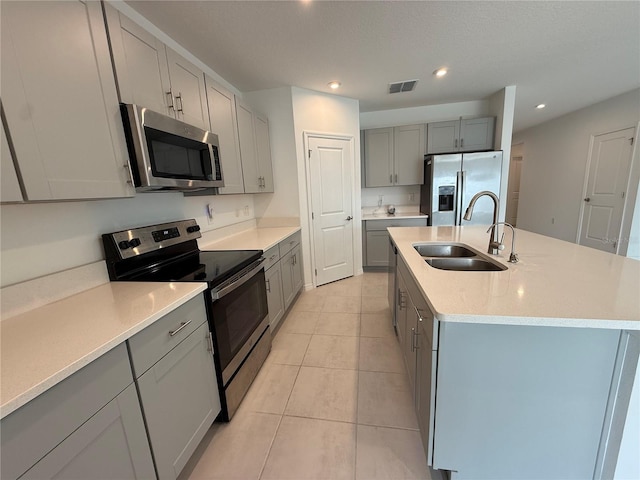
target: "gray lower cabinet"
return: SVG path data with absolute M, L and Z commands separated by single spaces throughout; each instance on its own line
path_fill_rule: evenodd
M 270 327 L 272 331 L 276 328 L 278 324 L 284 315 L 285 307 L 283 295 L 282 280 L 281 265 L 279 261 L 271 267 L 265 272 L 267 295 L 267 299 L 270 323 Z
M 397 299 L 395 309 L 398 321 L 397 330 L 399 341 L 401 345 L 408 375 L 421 437 L 428 465 L 433 465 L 433 447 L 436 368 L 437 362 L 437 334 L 439 326 L 427 304 L 412 278 L 404 261 L 399 258 L 398 263 L 396 282 L 398 286 Z
M 4 479 L 25 478 L 120 478 L 155 478 L 152 459 L 132 376 L 131 367 L 125 344 L 121 344 L 50 389 L 19 409 L 2 419 L 2 460 L 0 477 Z
M 130 348 L 141 402 L 147 426 L 149 437 L 159 479 L 175 479 L 179 474 L 221 410 L 208 326 L 205 316 L 202 297 L 198 296 L 149 327 L 152 331 L 144 330 L 129 340 Z M 142 373 L 136 365 L 137 359 L 151 359 L 149 345 L 156 345 L 157 356 L 153 365 Z M 169 342 L 192 325 L 198 325 L 166 353 L 165 341 Z M 139 366 L 143 360 L 138 360 Z
M 156 478 L 135 386 L 131 384 L 123 391 L 25 473 L 20 479 L 41 479 L 45 478 L 68 479 L 89 479 L 93 478 L 124 479 L 138 478 L 143 479 Z
M 302 267 L 300 262 L 301 256 L 301 252 L 299 244 L 298 244 L 289 252 L 284 255 L 281 260 L 282 272 L 282 283 L 285 308 L 287 310 L 302 287 Z
M 392 227 L 427 226 L 427 216 L 423 218 L 385 218 L 378 220 L 364 220 L 364 227 L 365 233 L 363 237 L 364 244 L 363 249 L 364 254 L 363 267 L 389 267 L 389 235 L 386 229 Z

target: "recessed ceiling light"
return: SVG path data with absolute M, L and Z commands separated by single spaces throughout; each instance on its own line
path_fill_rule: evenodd
M 547 106 L 544 104 L 539 104 L 534 108 L 539 109 L 543 109 Z
M 432 73 L 438 77 L 442 77 L 446 75 L 448 73 L 448 69 L 443 67 L 443 68 L 438 69 Z
M 336 81 L 331 81 L 333 82 L 329 82 L 328 85 L 330 88 L 334 90 L 339 88 L 341 85 L 341 83 Z

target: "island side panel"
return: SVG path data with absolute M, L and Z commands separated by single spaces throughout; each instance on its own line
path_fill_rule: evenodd
M 618 330 L 451 323 L 441 322 L 437 378 L 434 454 L 434 468 L 452 470 L 452 480 L 478 479 L 561 478 L 565 480 L 591 478 L 594 470 L 620 334 Z

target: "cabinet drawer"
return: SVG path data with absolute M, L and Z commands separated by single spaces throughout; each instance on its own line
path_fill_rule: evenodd
M 129 344 L 133 369 L 136 379 L 140 376 L 161 358 L 199 327 L 206 320 L 206 316 L 203 295 L 198 295 L 151 325 L 128 340 Z
M 275 245 L 275 246 L 264 252 L 265 262 L 265 271 L 267 270 L 277 262 L 280 260 L 280 249 L 279 245 Z
M 2 420 L 1 424 L 2 434 L 1 443 L 2 457 L 1 478 L 17 478 L 66 438 L 75 430 L 132 383 L 133 379 L 126 348 L 123 343 L 53 387 Z
M 279 247 L 280 257 L 282 257 L 296 246 L 300 244 L 301 240 L 301 233 L 302 232 L 298 231 L 279 243 Z
M 386 230 L 387 227 L 399 227 L 422 226 L 427 226 L 427 218 L 426 216 L 423 218 L 415 218 L 403 219 L 399 218 L 395 219 L 375 220 L 365 220 L 365 231 Z

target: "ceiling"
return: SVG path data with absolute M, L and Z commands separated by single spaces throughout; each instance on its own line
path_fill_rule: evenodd
M 202 1 L 173 1 L 127 0 L 126 2 L 242 92 L 273 88 L 290 85 L 329 93 L 328 81 L 337 80 L 343 84 L 336 94 L 360 100 L 360 112 L 484 99 L 508 85 L 517 85 L 514 131 L 520 130 L 639 87 L 640 83 L 640 2 L 588 1 Z M 388 83 L 413 79 L 420 80 L 413 92 L 388 95 Z M 437 78 L 432 73 L 442 65 L 450 69 L 448 76 Z M 546 103 L 547 109 L 535 110 L 538 103 Z

